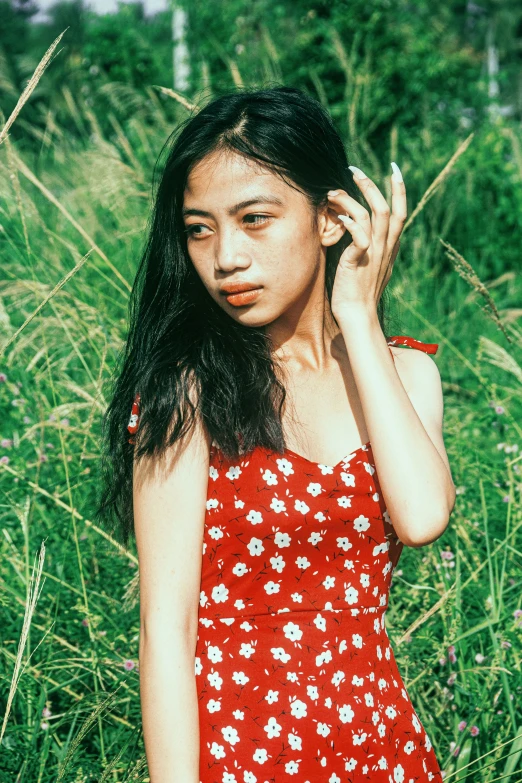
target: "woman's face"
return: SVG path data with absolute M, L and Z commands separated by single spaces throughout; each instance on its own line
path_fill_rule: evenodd
M 189 175 L 184 195 L 183 216 L 187 238 L 188 253 L 200 278 L 214 300 L 234 319 L 248 326 L 263 326 L 281 318 L 288 319 L 298 318 L 306 307 L 317 298 L 324 300 L 324 266 L 326 246 L 336 244 L 345 230 L 333 212 L 325 210 L 318 214 L 318 225 L 314 227 L 311 208 L 304 195 L 288 185 L 279 177 L 240 155 L 232 153 L 215 152 L 209 155 L 195 166 Z M 223 287 L 244 283 L 257 291 L 228 298 Z

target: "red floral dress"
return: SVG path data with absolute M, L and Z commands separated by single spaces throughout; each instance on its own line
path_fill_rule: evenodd
M 397 783 L 442 782 L 441 772 L 431 741 L 411 702 L 399 673 L 385 623 L 391 577 L 403 546 L 395 534 L 383 500 L 369 441 L 333 465 L 318 464 L 287 449 L 283 455 L 260 447 L 234 461 L 227 461 L 218 447 L 211 448 L 203 548 L 198 635 L 195 656 L 195 672 L 199 705 L 201 783 L 350 783 Z M 435 354 L 439 345 L 423 343 L 405 335 L 389 338 L 389 345 L 402 344 Z M 135 433 L 139 409 L 134 409 L 128 429 Z

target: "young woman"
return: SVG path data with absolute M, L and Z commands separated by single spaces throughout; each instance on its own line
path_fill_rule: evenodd
M 404 687 L 384 625 L 391 579 L 403 545 L 421 547 L 444 533 L 456 496 L 442 435 L 443 404 L 439 371 L 431 356 L 438 347 L 407 336 L 386 336 L 384 300 L 406 215 L 406 189 L 397 165 L 393 164 L 391 210 L 376 184 L 348 161 L 340 137 L 320 104 L 297 89 L 277 87 L 220 96 L 187 120 L 171 146 L 158 187 L 148 240 L 132 292 L 129 334 L 106 418 L 105 486 L 99 514 L 117 519 L 126 542 L 135 533 L 140 565 L 140 684 L 145 746 L 152 783 L 281 783 L 292 780 L 308 783 L 442 781 L 433 747 Z

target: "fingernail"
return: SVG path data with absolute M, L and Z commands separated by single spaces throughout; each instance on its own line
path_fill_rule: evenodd
M 399 168 L 395 162 L 391 162 L 391 166 L 393 171 L 392 177 L 391 177 L 394 181 L 399 182 L 403 182 L 403 178 L 401 172 Z
M 338 217 L 344 222 L 349 223 L 353 223 L 354 221 L 350 216 L 346 215 L 339 214 Z
M 338 195 L 340 192 L 340 190 L 334 190 L 332 191 L 328 191 L 327 195 L 332 196 Z
M 367 175 L 359 168 L 355 166 L 349 166 L 349 168 L 352 172 L 353 173 L 355 178 L 358 179 L 363 179 L 367 178 Z

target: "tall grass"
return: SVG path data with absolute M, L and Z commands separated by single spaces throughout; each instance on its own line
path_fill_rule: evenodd
M 150 179 L 153 162 L 172 124 L 153 87 L 145 96 L 126 90 L 135 107 L 131 117 L 118 105 L 122 85 L 104 85 L 105 95 L 114 90 L 112 133 L 103 135 L 97 108 L 62 90 L 74 124 L 86 133 L 72 137 L 57 126 L 36 155 L 16 148 L 7 130 L 22 117 L 29 88 L 0 133 L 0 442 L 1 724 L 0 781 L 23 783 L 147 781 L 139 708 L 137 557 L 89 520 L 97 492 L 100 418 L 105 406 L 104 389 L 125 335 L 128 297 L 150 207 Z M 501 119 L 487 121 L 461 138 L 429 138 L 429 149 L 394 125 L 387 150 L 371 150 L 361 119 L 372 114 L 363 76 L 346 66 L 350 150 L 390 200 L 387 158 L 398 160 L 406 180 L 410 215 L 392 280 L 400 332 L 441 344 L 437 357 L 445 393 L 445 438 L 458 493 L 449 528 L 439 540 L 423 549 L 405 549 L 394 575 L 387 626 L 405 684 L 436 750 L 447 780 L 483 783 L 522 781 L 521 637 L 522 633 L 521 397 L 522 387 L 521 277 L 508 261 L 519 256 L 518 241 L 488 199 L 512 186 L 511 210 L 520 206 L 521 131 Z M 198 100 L 160 88 L 175 103 L 174 117 L 182 119 Z M 30 87 L 44 80 L 47 54 Z M 240 70 L 230 61 L 231 79 L 240 85 Z M 337 56 L 348 63 L 341 41 L 337 40 Z M 269 45 L 266 58 L 275 66 L 275 54 Z M 498 268 L 500 247 L 504 249 L 504 267 Z

